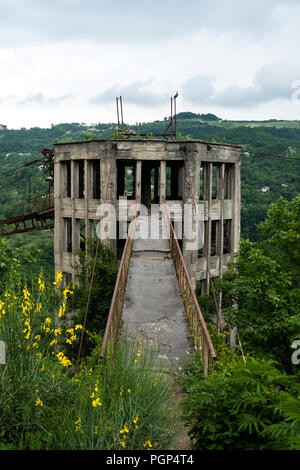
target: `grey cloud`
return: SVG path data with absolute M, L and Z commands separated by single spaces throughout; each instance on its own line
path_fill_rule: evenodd
M 160 105 L 169 98 L 167 94 L 161 93 L 156 93 L 152 91 L 149 87 L 152 81 L 136 81 L 124 86 L 114 85 L 107 90 L 100 94 L 92 98 L 90 101 L 91 104 L 105 104 L 114 103 L 117 96 L 122 96 L 125 104 L 126 103 L 142 106 L 155 106 Z
M 300 64 L 294 63 L 278 63 L 267 65 L 258 70 L 255 76 L 253 85 L 248 87 L 242 87 L 234 84 L 220 91 L 215 91 L 211 88 L 213 80 L 212 78 L 208 82 L 208 77 L 196 77 L 182 84 L 182 94 L 186 101 L 197 104 L 209 104 L 224 107 L 239 108 L 256 106 L 262 103 L 267 103 L 277 99 L 291 99 L 292 95 L 292 83 L 296 80 L 300 79 Z
M 299 4 L 298 0 L 271 0 L 273 2 L 257 0 L 212 0 L 191 0 L 187 3 L 172 0 L 154 1 L 150 5 L 148 0 L 131 0 L 125 4 L 120 0 L 111 3 L 103 0 L 53 0 L 49 2 L 38 0 L 2 0 L 0 7 L 0 36 L 1 44 L 33 43 L 37 41 L 46 42 L 54 42 L 67 39 L 71 40 L 84 39 L 106 42 L 130 42 L 150 40 L 154 42 L 174 37 L 179 37 L 204 28 L 217 32 L 241 32 L 255 38 L 266 33 L 276 27 L 280 27 L 280 22 L 276 16 L 276 8 L 282 5 L 286 7 Z
M 213 97 L 214 91 L 214 84 L 215 78 L 213 77 L 203 75 L 203 76 L 199 75 L 199 76 L 194 77 L 185 82 L 181 86 L 181 92 L 186 99 L 191 102 L 196 102 L 203 103 L 209 100 L 212 95 Z
M 53 97 L 46 97 L 41 92 L 34 93 L 28 94 L 25 98 L 21 98 L 14 95 L 12 95 L 5 97 L 0 97 L 0 103 L 4 105 L 11 106 L 22 106 L 20 107 L 27 106 L 37 105 L 44 106 L 56 106 L 65 103 L 69 101 L 73 98 L 73 95 L 64 95 Z

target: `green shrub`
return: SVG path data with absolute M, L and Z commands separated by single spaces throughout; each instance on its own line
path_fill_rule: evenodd
M 95 335 L 103 334 L 106 324 L 116 281 L 117 275 L 117 262 L 115 254 L 110 248 L 100 243 L 95 269 L 92 288 L 87 315 L 86 327 L 87 333 L 83 346 L 83 355 L 90 354 L 96 344 L 94 339 Z M 77 323 L 83 324 L 88 300 L 89 288 L 94 262 L 94 258 L 97 240 L 93 239 L 88 239 L 88 256 L 82 251 L 79 252 L 79 260 L 74 266 L 76 273 L 77 283 L 74 287 L 73 291 L 73 295 L 70 301 L 70 308 L 75 312 L 74 319 Z
M 292 400 L 297 400 L 298 406 L 300 401 L 296 398 L 300 388 L 292 376 L 282 375 L 271 363 L 248 358 L 246 365 L 241 361 L 228 363 L 225 368 L 214 371 L 206 380 L 193 373 L 188 373 L 185 377 L 187 396 L 183 404 L 184 417 L 191 430 L 190 434 L 194 442 L 195 449 L 206 450 L 256 450 L 270 449 L 275 447 L 283 449 L 292 447 L 289 439 L 293 435 L 287 431 L 287 437 L 285 442 L 278 441 L 277 435 L 270 426 L 279 425 L 285 418 L 284 412 L 280 405 L 283 396 L 288 396 Z

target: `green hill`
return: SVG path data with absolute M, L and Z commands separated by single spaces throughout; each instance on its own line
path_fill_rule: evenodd
M 192 139 L 242 145 L 244 152 L 250 152 L 250 156 L 242 155 L 242 225 L 241 229 L 242 237 L 249 238 L 253 241 L 260 240 L 256 225 L 265 218 L 268 206 L 282 195 L 289 200 L 300 193 L 300 161 L 295 161 L 300 155 L 300 121 L 283 121 L 277 120 L 259 121 L 235 121 L 223 120 L 212 114 L 199 114 L 187 112 L 177 114 L 177 130 L 179 137 L 186 136 Z M 88 136 L 99 139 L 108 138 L 116 131 L 116 123 L 89 125 L 82 123 L 63 123 L 46 129 L 38 128 L 15 130 L 11 129 L 0 131 L 0 219 L 19 214 L 22 204 L 28 200 L 29 176 L 31 199 L 34 193 L 42 193 L 47 191 L 47 185 L 43 178 L 41 163 L 37 163 L 28 167 L 22 167 L 25 163 L 40 158 L 42 148 L 51 148 L 54 142 L 60 141 L 83 140 Z M 25 246 L 32 243 L 40 247 L 42 251 L 40 263 L 36 270 L 42 265 L 49 274 L 53 274 L 53 252 L 52 233 L 39 232 L 8 237 L 9 243 L 15 246 Z M 163 120 L 145 123 L 137 123 L 130 128 L 137 134 L 162 134 L 168 125 L 168 117 Z M 264 193 L 261 188 L 269 188 Z

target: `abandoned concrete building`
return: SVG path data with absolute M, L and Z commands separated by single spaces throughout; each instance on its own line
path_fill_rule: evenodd
M 99 219 L 97 209 L 101 203 L 109 203 L 115 207 L 118 221 L 127 224 L 131 220 L 130 207 L 140 203 L 147 207 L 164 203 L 181 209 L 186 204 L 196 204 L 201 208 L 204 230 L 204 246 L 191 248 L 187 242 L 185 221 L 178 222 L 175 213 L 171 215 L 177 227 L 181 223 L 182 237 L 180 244 L 184 259 L 194 286 L 201 282 L 201 292 L 205 293 L 208 288 L 208 269 L 212 277 L 220 276 L 225 269 L 228 261 L 238 249 L 240 236 L 240 161 L 241 147 L 200 141 L 159 140 L 155 139 L 125 140 L 100 140 L 77 142 L 58 143 L 54 144 L 55 232 L 54 240 L 55 258 L 55 270 L 61 269 L 67 282 L 74 278 L 73 265 L 77 258 L 78 248 L 86 249 L 86 240 L 95 235 L 95 229 Z M 120 235 L 121 224 L 117 224 L 116 240 L 111 243 L 119 256 L 125 241 Z M 124 214 L 122 210 L 125 197 L 130 211 Z

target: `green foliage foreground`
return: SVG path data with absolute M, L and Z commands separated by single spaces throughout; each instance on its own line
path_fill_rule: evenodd
M 240 252 L 228 266 L 228 270 L 223 276 L 219 286 L 225 294 L 223 314 L 229 325 L 238 327 L 246 352 L 277 361 L 282 369 L 289 373 L 295 373 L 291 359 L 291 347 L 293 340 L 300 340 L 300 315 L 299 311 L 300 293 L 300 195 L 290 202 L 282 198 L 270 206 L 267 219 L 261 224 L 260 229 L 265 237 L 263 242 L 253 243 L 247 240 L 240 243 Z M 237 308 L 231 307 L 237 304 Z
M 241 450 L 300 449 L 300 387 L 294 377 L 283 374 L 271 363 L 257 360 L 253 358 L 247 358 L 246 364 L 240 360 L 228 363 L 224 362 L 205 380 L 198 375 L 195 369 L 190 371 L 185 378 L 185 382 L 188 394 L 184 404 L 184 414 L 187 423 L 190 427 L 195 449 L 204 450 Z
M 215 283 L 218 292 L 223 289 L 223 306 L 222 313 L 226 321 L 227 334 L 235 326 L 243 343 L 244 358 L 239 353 L 240 344 L 235 350 L 225 344 L 226 333 L 221 335 L 210 325 L 212 339 L 218 358 L 213 373 L 205 380 L 201 374 L 201 360 L 195 354 L 193 366 L 186 372 L 184 379 L 187 394 L 184 404 L 184 416 L 190 428 L 195 448 L 203 450 L 219 449 L 226 450 L 266 450 L 271 449 L 300 450 L 300 398 L 299 367 L 292 360 L 292 343 L 300 338 L 300 262 L 299 254 L 300 242 L 300 196 L 289 202 L 281 197 L 270 209 L 267 218 L 262 224 L 260 228 L 265 238 L 262 242 L 253 243 L 248 240 L 241 242 L 240 251 L 234 258 L 220 281 Z M 201 300 L 207 319 L 212 319 L 213 305 L 209 297 Z
M 128 343 L 125 339 L 121 339 L 116 357 L 99 363 L 100 338 L 94 352 L 77 370 L 65 353 L 68 345 L 78 343 L 82 329 L 80 323 L 62 327 L 60 322 L 66 314 L 69 300 L 73 294 L 72 286 L 62 288 L 60 272 L 55 282 L 56 288 L 46 283 L 42 276 L 30 286 L 19 285 L 14 289 L 3 292 L 0 304 L 0 339 L 6 342 L 6 365 L 0 365 L 0 448 L 29 449 L 84 449 L 157 449 L 166 447 L 172 436 L 174 420 L 166 404 L 171 392 L 170 380 L 157 363 L 156 351 L 143 344 Z

